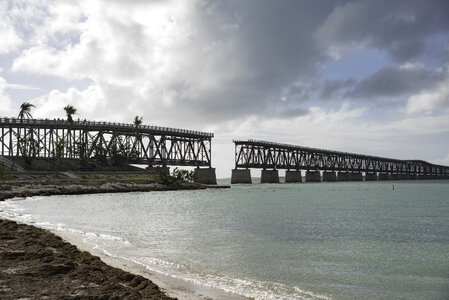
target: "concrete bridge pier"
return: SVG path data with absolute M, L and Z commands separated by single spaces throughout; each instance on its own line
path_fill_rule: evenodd
M 261 173 L 261 183 L 279 183 L 279 175 L 278 170 L 262 170 Z
M 199 183 L 206 184 L 217 184 L 215 168 L 210 167 L 208 168 L 201 168 L 197 167 L 194 172 L 195 172 L 195 181 Z
M 397 173 L 394 173 L 390 174 L 390 180 L 401 180 L 401 175 Z
M 232 171 L 231 180 L 231 184 L 246 183 L 252 183 L 250 169 L 233 169 Z
M 336 172 L 328 171 L 326 171 L 322 173 L 322 181 L 325 182 L 333 182 L 337 181 L 337 176 Z
M 382 181 L 386 180 L 390 180 L 390 174 L 386 173 L 379 173 L 378 178 L 378 180 L 382 180 Z
M 301 171 L 293 171 L 287 170 L 285 173 L 285 183 L 298 183 L 302 182 L 302 178 Z
M 365 181 L 377 181 L 378 179 L 377 173 L 376 172 L 372 173 L 366 172 L 365 179 Z
M 306 171 L 305 182 L 321 182 L 321 176 L 319 171 Z
M 346 172 L 339 171 L 337 176 L 337 180 L 340 181 L 347 181 L 351 180 L 349 178 L 349 174 L 350 173 Z
M 352 172 L 354 173 L 349 173 L 349 180 L 352 181 L 363 181 L 363 177 L 361 172 Z

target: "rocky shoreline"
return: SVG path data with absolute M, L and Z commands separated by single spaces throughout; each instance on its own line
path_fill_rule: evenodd
M 132 274 L 105 264 L 97 257 L 86 252 L 80 251 L 74 246 L 66 242 L 61 238 L 46 230 L 8 220 L 0 219 L 0 299 L 124 299 L 174 299 L 167 296 L 156 284 L 141 276 Z
M 46 230 L 4 219 L 0 219 L 0 299 L 7 299 L 157 299 L 175 299 L 168 296 L 153 282 L 139 275 L 132 274 L 106 264 L 97 257 L 78 249 L 58 236 Z M 0 201 L 18 197 L 104 193 L 137 192 L 203 189 L 212 187 L 221 188 L 229 186 L 208 186 L 196 183 L 182 183 L 178 185 L 164 185 L 153 180 L 85 180 L 59 174 L 37 174 L 31 175 L 17 175 L 13 180 L 0 183 Z
M 13 180 L 0 183 L 0 201 L 17 197 L 22 198 L 36 196 L 65 195 L 105 193 L 140 192 L 179 190 L 187 190 L 213 188 L 227 188 L 230 186 L 213 186 L 190 182 L 186 182 L 175 185 L 165 185 L 153 180 L 118 180 L 114 179 L 102 180 L 89 180 L 74 178 L 59 174 L 43 175 L 36 174 L 32 176 L 30 175 L 20 177 Z
M 60 184 L 47 184 L 49 185 L 37 184 L 7 185 L 0 185 L 0 201 L 18 197 L 22 198 L 26 197 L 39 196 L 62 195 L 88 194 L 101 193 L 141 192 L 177 190 L 202 189 L 206 189 L 208 187 L 203 185 L 194 183 L 183 183 L 179 185 L 163 185 L 159 183 L 114 182 L 99 182 L 92 184 L 70 182 L 72 183 Z

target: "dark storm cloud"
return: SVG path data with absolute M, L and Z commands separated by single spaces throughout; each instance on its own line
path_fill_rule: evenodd
M 439 33 L 449 31 L 449 19 L 447 15 L 449 8 L 449 1 L 339 1 L 212 1 L 203 3 L 202 12 L 197 21 L 200 28 L 208 28 L 203 34 L 209 41 L 212 36 L 226 40 L 227 45 L 232 45 L 227 59 L 242 67 L 243 73 L 236 72 L 232 81 L 225 83 L 226 87 L 220 90 L 204 91 L 194 103 L 188 100 L 183 102 L 186 106 L 192 104 L 198 109 L 208 113 L 217 113 L 214 119 L 229 119 L 239 115 L 263 114 L 270 115 L 277 106 L 277 111 L 283 111 L 281 97 L 286 96 L 287 101 L 304 102 L 314 93 L 321 99 L 340 99 L 344 96 L 355 98 L 360 97 L 397 96 L 407 92 L 413 92 L 432 85 L 435 80 L 441 80 L 441 73 L 429 70 L 402 70 L 397 67 L 388 67 L 365 79 L 330 80 L 319 83 L 315 80 L 319 67 L 327 62 L 329 49 L 335 47 L 348 47 L 352 44 L 362 44 L 387 51 L 397 60 L 404 61 L 417 56 L 425 49 L 427 39 Z M 228 24 L 235 25 L 235 30 L 228 34 L 216 29 Z M 310 86 L 310 78 L 315 83 Z
M 405 61 L 417 56 L 424 50 L 428 38 L 436 34 L 449 31 L 449 1 L 445 0 L 414 1 L 406 0 L 367 0 L 337 5 L 318 32 L 318 37 L 322 43 L 331 47 L 346 47 L 354 44 L 365 43 L 371 46 L 383 50 L 387 50 L 396 60 Z
M 341 91 L 353 86 L 356 82 L 356 80 L 352 79 L 347 79 L 345 80 L 328 80 L 323 82 L 321 86 L 320 97 L 322 99 L 334 99 L 339 96 Z
M 410 95 L 418 92 L 424 89 L 428 89 L 440 83 L 446 77 L 445 72 L 426 69 L 421 67 L 409 67 L 403 68 L 391 66 L 388 66 L 381 69 L 369 77 L 364 79 L 357 84 L 354 89 L 348 92 L 344 96 L 346 97 L 360 99 L 370 99 L 378 97 L 395 97 L 405 95 Z
M 128 3 L 103 1 L 98 3 L 106 13 L 85 14 L 88 19 L 84 25 L 74 27 L 83 39 L 69 39 L 70 46 L 66 52 L 51 44 L 34 48 L 41 56 L 25 54 L 35 52 L 23 50 L 21 57 L 16 58 L 15 71 L 69 78 L 89 79 L 98 84 L 98 89 L 107 99 L 100 104 L 111 107 L 120 114 L 133 114 L 134 107 L 143 108 L 143 112 L 157 120 L 168 120 L 174 115 L 179 122 L 213 123 L 228 121 L 253 115 L 289 117 L 306 113 L 308 104 L 316 99 L 371 98 L 382 96 L 397 96 L 429 87 L 442 78 L 438 72 L 426 69 L 414 70 L 401 69 L 394 65 L 382 69 L 365 79 L 361 78 L 320 81 L 320 74 L 329 60 L 344 56 L 355 48 L 375 48 L 388 53 L 401 63 L 422 53 L 429 39 L 440 33 L 449 33 L 449 1 L 399 0 L 395 1 L 377 0 L 356 1 L 264 0 L 201 0 L 189 2 L 135 0 Z M 145 14 L 154 11 L 153 6 L 166 6 L 169 17 L 156 24 L 142 22 L 139 18 L 133 19 L 133 9 Z M 65 64 L 72 58 L 70 49 L 79 50 L 73 64 Z M 152 33 L 151 27 L 161 25 L 160 32 Z M 120 7 L 107 11 L 118 3 Z M 52 60 L 60 55 L 61 61 Z

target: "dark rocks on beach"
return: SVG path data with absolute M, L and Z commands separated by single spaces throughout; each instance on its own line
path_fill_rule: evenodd
M 45 230 L 11 221 L 0 219 L 0 299 L 9 299 L 25 298 L 34 299 L 124 299 L 172 299 L 164 294 L 153 282 L 141 276 L 132 274 L 105 264 L 98 258 L 86 252 L 79 251 L 76 247 L 66 242 L 59 237 Z
M 36 196 L 63 195 L 85 194 L 98 193 L 140 192 L 175 190 L 204 189 L 208 187 L 197 183 L 183 183 L 179 185 L 165 185 L 155 182 L 143 181 L 133 181 L 115 182 L 105 181 L 71 180 L 57 181 L 50 183 L 46 182 L 40 182 L 26 181 L 20 182 L 16 181 L 9 184 L 0 184 L 0 201 L 17 197 L 22 198 Z

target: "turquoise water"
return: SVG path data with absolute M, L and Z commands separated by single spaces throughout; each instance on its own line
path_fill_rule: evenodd
M 142 193 L 39 197 L 25 200 L 0 202 L 1 214 L 36 223 L 40 226 L 79 234 L 84 240 L 109 255 L 133 262 L 154 272 L 260 299 L 449 299 L 449 181 L 443 181 L 395 182 L 395 191 L 391 182 L 372 182 L 297 184 L 272 184 L 234 185 L 231 189 Z

